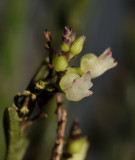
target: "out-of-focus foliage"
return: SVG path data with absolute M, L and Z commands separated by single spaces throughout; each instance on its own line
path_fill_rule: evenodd
M 106 48 L 110 46 L 112 47 L 113 56 L 119 63 L 118 67 L 99 78 L 94 81 L 93 92 L 95 93 L 90 98 L 86 98 L 80 102 L 76 103 L 71 103 L 69 108 L 70 112 L 68 116 L 71 120 L 75 115 L 79 117 L 83 132 L 88 135 L 88 138 L 91 142 L 91 147 L 87 159 L 98 160 L 135 160 L 135 155 L 134 151 L 135 145 L 135 97 L 135 32 L 135 4 L 134 0 L 120 0 L 116 1 L 112 0 L 93 1 L 83 0 L 74 1 L 68 0 L 64 1 L 60 0 L 42 1 L 44 0 L 34 1 L 19 1 L 15 0 L 7 1 L 2 0 L 0 4 L 0 85 L 0 136 L 0 158 L 3 159 L 5 150 L 5 145 L 2 124 L 3 111 L 5 107 L 9 106 L 12 102 L 13 95 L 25 89 L 28 83 L 44 57 L 45 50 L 44 49 L 43 32 L 46 27 L 51 30 L 54 39 L 58 46 L 63 27 L 66 25 L 72 26 L 76 32 L 80 31 L 82 33 L 86 34 L 87 39 L 82 54 L 91 51 L 98 56 Z

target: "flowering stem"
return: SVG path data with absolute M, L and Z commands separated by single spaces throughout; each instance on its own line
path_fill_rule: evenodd
M 47 29 L 46 29 L 44 33 L 44 37 L 47 43 L 47 45 L 45 42 L 45 46 L 48 51 L 49 49 L 49 76 L 47 77 L 51 78 L 53 71 L 52 63 L 53 53 L 53 49 L 51 45 L 51 39 L 52 41 L 51 34 Z
M 62 107 L 61 94 L 59 93 L 56 94 L 57 100 L 57 113 L 58 123 L 57 136 L 54 147 L 52 153 L 51 160 L 60 160 L 61 158 L 61 156 L 63 148 L 64 140 L 63 140 L 65 132 L 66 125 L 67 119 L 67 111 L 65 110 L 62 111 Z

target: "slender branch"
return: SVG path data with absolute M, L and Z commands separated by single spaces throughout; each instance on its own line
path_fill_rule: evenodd
M 63 149 L 64 139 L 63 139 L 64 137 L 66 125 L 67 119 L 67 111 L 65 110 L 62 111 L 62 107 L 61 107 L 63 103 L 61 99 L 61 94 L 59 93 L 57 93 L 57 109 L 58 123 L 57 136 L 54 147 L 52 153 L 51 160 L 60 160 L 61 158 L 62 151 Z
M 53 51 L 54 53 L 52 46 L 51 47 L 51 42 L 52 38 L 51 37 L 51 33 L 46 29 L 44 33 L 44 37 L 47 43 L 48 44 L 45 43 L 46 50 L 47 48 L 49 51 L 49 77 L 51 78 L 53 71 L 52 61 L 53 55 Z

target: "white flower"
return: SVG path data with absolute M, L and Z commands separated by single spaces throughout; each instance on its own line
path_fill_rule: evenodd
M 67 99 L 71 101 L 78 101 L 84 98 L 85 97 L 92 95 L 92 91 L 88 90 L 92 87 L 93 83 L 92 85 L 91 79 L 90 72 L 88 72 L 81 77 L 76 73 L 68 73 L 64 76 L 62 78 L 60 82 L 60 86 L 63 91 L 65 92 L 66 96 Z
M 81 69 L 83 72 L 84 73 L 88 72 L 89 70 L 93 79 L 94 78 L 95 78 L 101 75 L 108 70 L 115 67 L 118 63 L 117 62 L 113 62 L 115 61 L 113 57 L 112 58 L 112 53 L 110 48 L 107 49 L 98 57 L 95 55 L 91 53 L 87 54 L 84 55 L 81 59 Z

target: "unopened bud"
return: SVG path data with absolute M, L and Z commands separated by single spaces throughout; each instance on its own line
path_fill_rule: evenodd
M 74 158 L 75 156 L 75 160 L 78 160 L 78 158 L 83 157 L 81 158 L 82 160 L 85 159 L 87 151 L 89 147 L 89 145 L 88 141 L 86 137 L 81 137 L 73 141 L 69 142 L 69 145 L 66 151 L 66 152 L 71 154 Z
M 84 42 L 86 38 L 84 35 L 82 36 L 77 39 L 76 39 L 71 48 L 71 55 L 75 56 L 75 55 L 79 54 L 82 50 Z
M 70 48 L 69 44 L 65 43 L 62 43 L 60 47 L 60 50 L 66 52 L 67 52 L 71 49 Z
M 69 157 L 68 160 L 84 160 L 86 156 L 89 146 L 89 143 L 86 137 L 82 137 L 81 134 L 81 130 L 79 126 L 78 120 L 76 119 L 75 119 L 71 128 L 69 139 L 68 138 L 67 143 L 65 148 L 63 152 L 64 152 L 63 157 L 63 159 L 61 160 L 65 160 L 66 157 L 66 160 L 68 156 Z
M 68 63 L 66 57 L 64 55 L 56 54 L 53 59 L 52 62 L 52 64 L 55 70 L 58 72 L 66 70 L 66 69 L 68 65 Z

